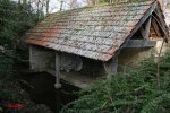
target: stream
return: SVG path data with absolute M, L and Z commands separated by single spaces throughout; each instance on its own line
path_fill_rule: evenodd
M 55 112 L 53 113 L 58 113 L 61 109 L 62 106 L 67 104 L 73 101 L 78 97 L 76 93 L 77 92 L 79 91 L 79 88 L 69 85 L 64 82 L 61 82 L 62 86 L 60 89 L 55 89 L 54 87 L 55 81 L 55 77 L 51 76 L 49 73 L 43 72 L 35 72 L 37 73 L 32 73 L 20 74 L 15 77 L 20 80 L 25 81 L 30 85 L 20 85 L 27 91 L 31 98 L 34 103 L 39 104 L 44 104 L 50 107 L 51 111 Z

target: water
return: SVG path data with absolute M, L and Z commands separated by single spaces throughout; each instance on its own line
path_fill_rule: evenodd
M 62 87 L 59 89 L 55 89 L 54 87 L 55 81 L 55 77 L 51 76 L 50 74 L 45 72 L 40 72 L 42 73 L 30 73 L 19 75 L 17 77 L 18 79 L 26 81 L 25 83 L 23 82 L 21 82 L 21 86 L 24 87 L 29 94 L 33 102 L 34 102 L 37 104 L 44 104 L 50 107 L 51 109 L 54 113 L 58 113 L 63 105 L 65 105 L 73 101 L 77 98 L 77 96 L 76 92 L 80 91 L 78 90 L 80 89 L 73 86 L 68 85 L 63 82 L 60 83 L 62 83 Z

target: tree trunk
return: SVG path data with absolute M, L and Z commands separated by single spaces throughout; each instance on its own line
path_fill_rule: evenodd
M 27 9 L 30 13 L 32 9 L 32 0 L 28 0 L 28 1 L 27 5 L 28 4 L 27 6 L 29 7 Z
M 36 3 L 37 11 L 36 12 L 39 18 L 40 14 L 40 0 L 38 0 Z
M 109 5 L 113 4 L 112 3 L 112 0 L 109 0 Z
M 63 0 L 61 0 L 60 3 L 60 12 L 62 10 L 63 4 Z
M 27 4 L 27 0 L 23 0 L 23 2 L 24 8 Z
M 40 13 L 40 17 L 43 17 L 44 15 L 44 11 L 43 11 L 45 4 L 44 6 L 44 1 L 42 1 L 40 0 L 40 4 L 41 2 L 40 7 L 40 11 L 39 9 Z
M 18 0 L 18 5 L 20 5 L 21 1 L 22 0 Z
M 46 13 L 48 16 L 49 12 L 49 6 L 50 0 L 46 0 Z
M 89 4 L 89 0 L 86 0 L 87 6 L 89 6 L 90 2 Z
M 76 7 L 77 1 L 78 0 L 70 0 L 70 9 L 74 9 Z
M 92 0 L 92 6 L 95 6 L 96 4 L 96 0 Z
M 90 6 L 95 6 L 96 4 L 96 0 L 87 0 L 87 5 Z

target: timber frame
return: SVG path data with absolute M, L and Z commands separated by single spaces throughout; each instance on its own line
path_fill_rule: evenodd
M 169 36 L 167 33 L 167 29 L 165 27 L 165 23 L 163 19 L 164 18 L 161 12 L 160 6 L 161 5 L 157 2 L 154 3 L 154 4 L 149 10 L 146 14 L 136 26 L 135 28 L 128 37 L 129 37 L 125 43 L 123 44 L 121 48 L 123 49 L 130 48 L 150 48 L 155 46 L 156 45 L 156 41 L 152 41 L 150 38 L 151 34 L 151 26 L 153 26 L 153 28 L 158 37 L 163 37 L 163 41 L 168 42 Z M 103 65 L 106 72 L 109 73 L 108 78 L 110 78 L 110 75 L 115 75 L 113 74 L 117 73 L 118 63 L 118 54 L 119 54 L 121 49 L 117 52 L 117 56 L 113 57 L 112 59 L 107 62 L 104 62 Z M 138 30 L 140 31 L 143 38 L 139 40 L 134 40 L 138 37 L 135 38 L 135 34 Z M 134 39 L 131 38 L 133 37 Z

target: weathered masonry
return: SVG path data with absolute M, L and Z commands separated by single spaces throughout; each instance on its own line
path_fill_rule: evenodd
M 147 51 L 159 44 L 157 43 L 161 41 L 167 42 L 169 36 L 165 26 L 164 17 L 159 2 L 155 0 L 149 0 L 142 2 L 128 2 L 118 3 L 112 6 L 94 7 L 89 7 L 65 11 L 58 12 L 54 14 L 48 16 L 41 22 L 35 27 L 29 31 L 26 35 L 26 42 L 29 46 L 29 51 L 30 69 L 37 71 L 45 71 L 49 72 L 56 77 L 56 87 L 60 87 L 60 79 L 64 80 L 78 87 L 84 88 L 92 83 L 97 79 L 105 78 L 109 78 L 109 76 L 117 72 L 120 63 L 126 64 L 134 60 L 132 58 L 140 58 L 146 56 L 144 55 L 150 56 Z

